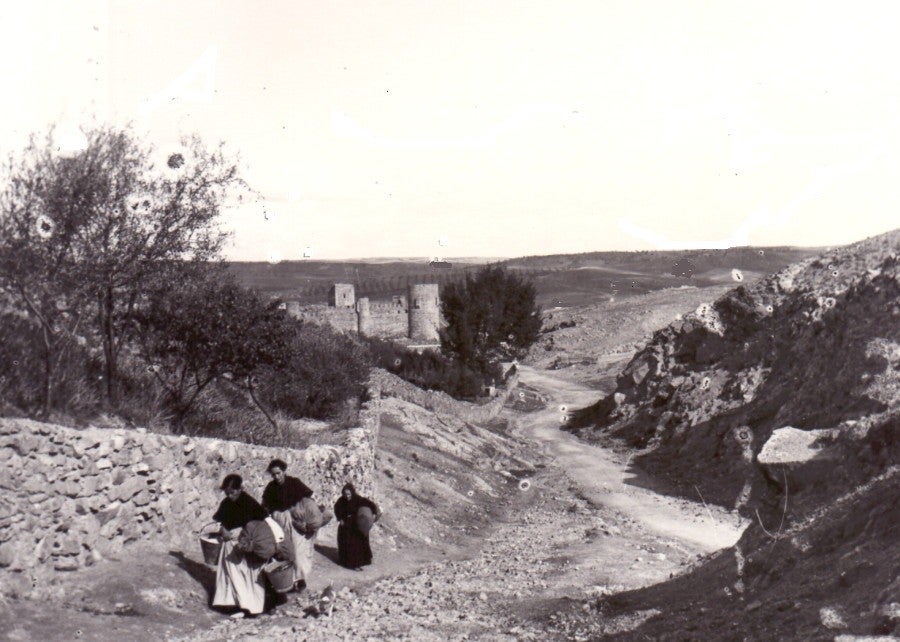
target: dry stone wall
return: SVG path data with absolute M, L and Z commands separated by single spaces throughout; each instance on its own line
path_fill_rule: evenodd
M 483 404 L 474 404 L 458 400 L 440 391 L 424 390 L 382 369 L 375 368 L 370 376 L 369 387 L 373 394 L 388 397 L 394 397 L 420 406 L 439 414 L 451 415 L 472 423 L 481 423 L 489 421 L 498 415 L 518 384 L 518 372 L 509 376 L 504 387 L 499 388 L 496 395 L 490 402 Z
M 183 549 L 197 546 L 197 531 L 210 520 L 223 496 L 218 486 L 226 473 L 238 473 L 244 477 L 246 490 L 258 500 L 269 478 L 265 472 L 268 461 L 277 457 L 288 463 L 288 473 L 301 478 L 314 490 L 316 500 L 329 506 L 339 495 L 341 484 L 351 480 L 363 493 L 374 496 L 373 473 L 379 418 L 376 401 L 363 408 L 360 425 L 349 430 L 341 446 L 314 445 L 302 450 L 278 449 L 215 439 L 160 435 L 139 430 L 75 429 L 23 419 L 0 419 L 0 585 L 7 590 L 27 588 L 58 571 L 74 570 L 107 557 L 117 557 L 137 542 L 157 542 Z

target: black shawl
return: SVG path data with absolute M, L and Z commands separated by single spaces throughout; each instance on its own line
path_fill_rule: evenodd
M 213 516 L 213 520 L 220 523 L 227 529 L 242 528 L 250 521 L 266 519 L 267 514 L 264 508 L 248 494 L 242 491 L 240 495 L 233 501 L 227 498 L 222 501 L 217 511 Z
M 286 476 L 283 484 L 279 484 L 273 480 L 266 487 L 263 494 L 263 504 L 267 510 L 271 512 L 278 511 L 287 511 L 305 497 L 312 497 L 313 491 L 300 480 L 294 477 Z
M 338 520 L 342 520 L 348 517 L 354 517 L 361 507 L 367 507 L 372 511 L 373 515 L 379 512 L 375 503 L 369 499 L 359 495 L 354 492 L 353 497 L 349 500 L 342 495 L 334 505 L 334 513 Z

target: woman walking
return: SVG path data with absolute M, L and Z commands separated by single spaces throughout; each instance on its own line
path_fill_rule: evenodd
M 334 504 L 334 513 L 339 522 L 337 537 L 339 559 L 342 565 L 360 571 L 361 567 L 371 564 L 373 558 L 369 538 L 369 531 L 374 523 L 380 518 L 381 514 L 375 503 L 357 493 L 352 483 L 346 483 L 342 490 L 342 497 Z
M 310 576 L 316 536 L 315 531 L 311 534 L 297 531 L 292 525 L 291 510 L 305 498 L 312 498 L 313 491 L 297 478 L 286 475 L 287 464 L 283 460 L 276 459 L 271 461 L 267 469 L 273 479 L 266 487 L 263 494 L 263 505 L 284 532 L 286 538 L 289 538 L 294 551 L 294 581 L 296 589 L 301 590 Z
M 262 613 L 265 599 L 265 586 L 261 574 L 262 562 L 244 554 L 236 545 L 243 529 L 249 522 L 266 519 L 266 510 L 249 495 L 242 490 L 242 478 L 236 474 L 229 474 L 224 478 L 221 488 L 226 495 L 212 519 L 220 524 L 220 535 L 223 542 L 219 556 L 212 606 L 235 607 L 241 609 L 231 617 L 242 617 L 246 614 L 255 615 Z

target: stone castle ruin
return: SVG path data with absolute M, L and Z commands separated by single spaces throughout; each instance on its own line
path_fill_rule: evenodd
M 439 329 L 441 324 L 439 290 L 438 283 L 410 284 L 406 295 L 394 295 L 390 301 L 371 301 L 366 297 L 356 299 L 354 284 L 335 283 L 329 292 L 327 305 L 302 305 L 297 301 L 287 301 L 287 310 L 293 316 L 302 320 L 329 325 L 342 332 L 355 332 L 367 336 L 395 339 L 404 338 L 415 344 L 434 345 L 439 342 Z

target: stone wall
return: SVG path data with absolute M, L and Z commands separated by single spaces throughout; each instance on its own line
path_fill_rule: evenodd
M 370 309 L 370 335 L 383 338 L 387 338 L 402 337 L 406 335 L 408 328 L 408 316 L 405 308 L 399 308 L 395 306 L 386 306 L 382 307 L 373 305 Z
M 321 305 L 301 305 L 296 302 L 288 302 L 287 307 L 288 312 L 296 318 L 322 325 L 329 325 L 338 331 L 347 332 L 357 332 L 359 321 L 357 309 L 345 307 L 333 307 Z M 408 336 L 408 312 L 406 306 L 387 303 L 369 302 L 368 309 L 367 327 L 369 335 L 384 338 L 394 338 Z
M 451 415 L 468 422 L 477 423 L 487 422 L 497 416 L 518 384 L 518 372 L 509 376 L 504 386 L 498 389 L 497 395 L 485 404 L 475 404 L 458 400 L 440 391 L 424 390 L 382 369 L 375 368 L 370 376 L 369 387 L 374 396 L 395 397 L 423 407 L 438 414 Z
M 377 496 L 373 487 L 374 453 L 380 423 L 376 401 L 364 407 L 359 426 L 348 430 L 341 446 L 314 445 L 304 450 L 277 449 L 214 439 L 161 435 L 138 430 L 89 428 L 80 430 L 23 419 L 0 419 L 0 587 L 0 591 L 30 588 L 34 582 L 51 577 L 54 572 L 78 569 L 109 556 L 117 556 L 136 542 L 157 542 L 189 551 L 198 546 L 197 531 L 209 522 L 223 496 L 218 487 L 226 473 L 239 473 L 244 479 L 245 489 L 258 500 L 269 478 L 264 469 L 273 457 L 287 461 L 289 474 L 302 478 L 314 491 L 316 500 L 329 506 L 338 498 L 341 485 L 350 479 L 368 496 Z
M 296 302 L 288 302 L 287 307 L 288 313 L 296 318 L 321 325 L 328 325 L 341 332 L 357 332 L 358 326 L 358 319 L 356 310 L 352 307 L 335 307 L 320 305 L 301 306 Z

